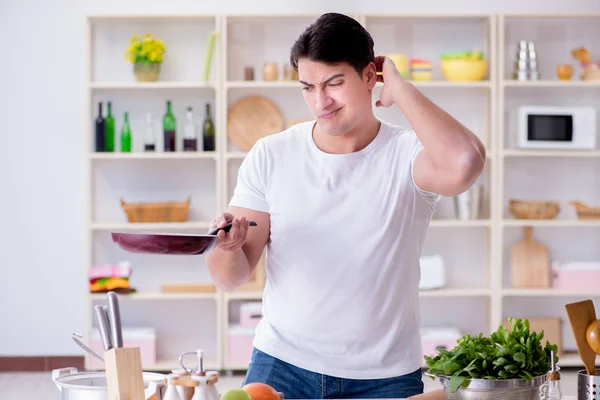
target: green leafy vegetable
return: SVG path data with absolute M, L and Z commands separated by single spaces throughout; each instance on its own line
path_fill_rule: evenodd
M 510 329 L 501 326 L 487 338 L 481 333 L 476 336 L 466 335 L 459 339 L 456 346 L 450 350 L 439 349 L 438 354 L 434 356 L 425 356 L 426 364 L 430 373 L 434 375 L 441 375 L 450 377 L 450 392 L 456 392 L 459 387 L 468 385 L 468 379 L 527 379 L 546 374 L 551 368 L 551 351 L 554 350 L 555 360 L 558 361 L 556 344 L 551 344 L 547 341 L 542 346 L 543 332 L 531 332 L 528 319 L 522 319 L 508 318 Z

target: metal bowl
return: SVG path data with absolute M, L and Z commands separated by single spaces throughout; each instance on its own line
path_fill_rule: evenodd
M 453 393 L 450 392 L 450 376 L 435 375 L 425 372 L 425 375 L 439 379 L 443 387 L 447 400 L 540 400 L 542 397 L 542 389 L 545 385 L 547 378 L 546 374 L 535 377 L 530 380 L 522 379 L 500 379 L 496 380 L 480 379 L 469 379 Z

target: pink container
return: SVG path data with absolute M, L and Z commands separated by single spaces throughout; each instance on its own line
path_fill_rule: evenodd
M 237 325 L 231 325 L 228 332 L 228 349 L 227 362 L 230 368 L 235 369 L 247 368 L 250 361 L 253 348 L 253 344 L 252 344 L 255 334 L 255 330 L 254 328 Z
M 600 292 L 600 268 L 585 268 L 583 265 L 582 268 L 560 268 L 557 264 L 553 264 L 551 271 L 552 277 L 552 288 L 560 290 L 574 290 L 584 292 L 586 291 L 591 292 L 596 291 Z
M 458 329 L 454 328 L 421 328 L 423 354 L 433 356 L 438 354 L 438 347 L 442 347 L 449 351 L 457 345 L 457 341 L 462 335 Z
M 123 328 L 123 347 L 140 347 L 141 359 L 143 368 L 156 364 L 157 360 L 156 353 L 156 334 L 154 328 Z M 103 355 L 104 351 L 101 339 L 99 334 L 97 328 L 93 328 L 92 335 L 89 346 L 91 348 L 99 354 Z M 101 361 L 90 355 L 90 368 L 97 369 L 103 369 L 104 365 Z
M 240 325 L 244 327 L 252 328 L 256 328 L 262 318 L 262 302 L 249 302 L 241 305 L 240 312 Z

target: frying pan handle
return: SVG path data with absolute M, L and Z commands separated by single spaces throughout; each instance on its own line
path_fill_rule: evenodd
M 219 230 L 224 230 L 225 232 L 229 232 L 232 226 L 232 224 L 233 223 L 229 222 L 222 228 L 215 228 L 207 233 L 210 235 L 215 235 L 217 234 Z M 250 221 L 249 225 L 252 226 L 257 226 L 256 222 L 252 221 Z

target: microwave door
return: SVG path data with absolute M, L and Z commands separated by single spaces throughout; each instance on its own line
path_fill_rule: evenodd
M 573 119 L 572 115 L 561 115 L 529 114 L 527 124 L 527 140 L 532 143 L 537 143 L 549 145 L 555 144 L 559 145 L 573 142 Z

